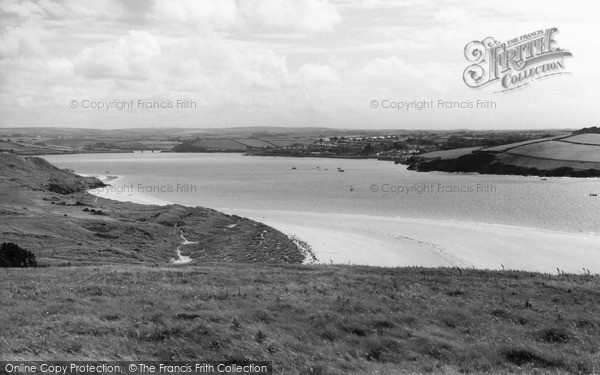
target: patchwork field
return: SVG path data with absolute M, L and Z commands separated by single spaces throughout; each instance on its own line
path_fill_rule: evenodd
M 557 136 L 553 137 L 536 139 L 520 142 L 503 145 L 493 147 L 485 148 L 485 151 L 490 152 L 504 152 L 509 149 L 515 148 L 521 146 L 553 140 L 560 137 Z
M 250 147 L 273 147 L 274 145 L 268 142 L 262 140 L 256 139 L 238 139 L 234 140 L 236 141 Z
M 139 143 L 143 144 L 145 146 L 149 149 L 162 150 L 169 150 L 176 146 L 180 144 L 182 142 L 162 141 L 140 141 Z
M 264 139 L 267 141 L 272 144 L 276 145 L 278 147 L 285 147 L 290 146 L 294 144 L 309 144 L 315 141 L 311 138 L 303 138 L 301 139 Z
M 475 172 L 487 174 L 500 174 L 581 177 L 600 177 L 600 134 L 587 133 L 571 136 L 559 136 L 539 139 L 486 148 L 467 148 L 432 152 L 418 155 L 416 160 L 410 162 L 409 169 L 420 171 Z
M 535 143 L 512 148 L 506 151 L 508 154 L 547 159 L 563 160 L 581 162 L 587 162 L 600 163 L 600 146 L 586 145 L 555 141 L 546 141 L 548 142 Z
M 239 142 L 233 140 L 225 139 L 207 139 L 205 140 L 201 140 L 194 143 L 193 144 L 194 147 L 210 150 L 237 150 L 244 151 L 247 147 L 243 144 Z
M 552 170 L 558 168 L 572 168 L 576 170 L 598 169 L 600 166 L 598 163 L 590 162 L 567 161 L 552 159 L 548 159 L 536 158 L 506 153 L 497 154 L 497 160 L 505 164 L 510 165 L 527 168 L 534 168 L 540 170 Z
M 560 141 L 577 143 L 593 145 L 597 145 L 600 146 L 600 134 L 596 134 L 593 133 L 589 134 L 582 134 L 560 139 Z
M 455 158 L 472 153 L 473 151 L 481 149 L 481 147 L 470 147 L 468 148 L 463 148 L 450 150 L 438 151 L 431 152 L 419 155 L 421 157 L 425 159 L 432 159 L 436 158 L 447 159 L 451 159 Z
M 60 153 L 62 150 L 53 149 L 48 147 L 42 146 L 4 141 L 0 141 L 0 152 L 5 151 L 13 152 L 20 155 L 36 155 L 51 154 Z

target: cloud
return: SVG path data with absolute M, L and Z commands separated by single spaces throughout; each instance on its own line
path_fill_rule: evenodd
M 125 13 L 125 10 L 121 2 L 114 0 L 95 0 L 91 2 L 76 0 L 65 0 L 63 4 L 65 12 L 62 16 L 73 18 L 77 17 L 80 18 L 84 18 L 100 20 L 104 19 L 113 20 L 117 20 L 123 17 Z M 57 8 L 55 11 L 60 12 Z
M 155 37 L 146 31 L 139 31 L 131 30 L 127 36 L 121 38 L 115 43 L 105 43 L 92 47 L 85 48 L 76 55 L 74 59 L 75 73 L 92 79 L 99 78 L 134 78 L 149 79 L 148 75 L 152 69 L 152 65 L 155 60 L 161 53 L 161 48 Z
M 4 33 L 0 35 L 0 59 L 23 57 L 31 58 L 38 56 L 44 56 L 47 52 L 46 48 L 41 38 L 42 31 L 31 25 L 25 25 L 21 26 L 15 27 L 10 26 L 6 28 Z
M 154 5 L 153 10 L 154 12 L 153 17 L 159 20 L 165 19 L 181 23 L 187 26 L 192 26 L 196 29 L 211 30 L 219 30 L 226 29 L 232 26 L 237 16 L 237 9 L 233 0 L 221 0 L 217 1 L 209 0 L 182 0 L 178 1 L 166 0 L 157 0 Z
M 29 18 L 35 16 L 42 15 L 46 12 L 37 4 L 29 0 L 23 1 L 14 1 L 4 0 L 0 2 L 0 16 L 10 15 L 13 16 L 17 16 L 25 18 Z
M 368 108 L 369 99 L 381 97 L 400 98 L 485 96 L 487 92 L 470 90 L 462 83 L 462 73 L 467 64 L 462 52 L 467 42 L 490 35 L 501 39 L 512 37 L 543 27 L 559 26 L 558 45 L 572 51 L 575 57 L 567 62 L 572 75 L 562 78 L 560 92 L 570 93 L 584 104 L 598 97 L 598 89 L 587 82 L 599 74 L 593 65 L 599 59 L 597 49 L 589 48 L 598 28 L 594 18 L 594 7 L 568 7 L 558 2 L 507 3 L 503 8 L 461 0 L 450 0 L 439 3 L 427 0 L 96 0 L 0 0 L 0 127 L 12 119 L 53 118 L 76 126 L 85 116 L 68 108 L 69 99 L 187 98 L 196 100 L 203 110 L 192 114 L 176 113 L 191 126 L 198 118 L 212 112 L 211 124 L 249 124 L 254 120 L 274 124 L 283 119 L 291 124 L 313 125 L 334 123 L 352 126 L 381 114 Z M 570 104 L 565 113 L 590 118 L 599 112 L 595 109 L 576 109 Z M 145 126 L 140 114 L 120 112 L 130 126 Z M 509 104 L 503 107 L 518 109 L 522 102 L 508 102 L 522 94 L 502 96 Z M 535 85 L 529 92 L 560 83 L 557 79 Z M 541 106 L 558 100 L 539 96 Z M 172 118 L 166 115 L 164 124 L 169 124 Z M 144 113 L 144 121 L 154 114 Z M 67 118 L 78 115 L 77 121 Z M 100 117 L 95 124 L 103 124 Z
M 413 8 L 423 6 L 429 6 L 434 3 L 430 0 L 338 0 L 334 3 L 341 9 L 348 10 L 386 10 L 398 8 Z
M 235 76 L 240 78 L 240 83 L 249 88 L 276 90 L 292 83 L 291 77 L 287 65 L 286 58 L 269 49 L 261 48 L 256 50 L 247 50 L 235 55 L 231 62 L 231 68 Z
M 434 20 L 439 22 L 443 24 L 459 24 L 467 22 L 471 20 L 472 16 L 464 9 L 453 7 L 445 7 L 435 12 L 434 16 Z
M 368 62 L 362 67 L 355 69 L 353 74 L 356 80 L 362 84 L 368 84 L 384 88 L 400 88 L 409 89 L 416 86 L 414 85 L 425 76 L 423 71 L 416 67 L 408 64 L 396 56 L 392 56 L 387 58 L 376 58 Z
M 334 6 L 325 0 L 257 0 L 253 1 L 239 1 L 240 12 L 245 23 L 254 29 L 261 31 L 285 31 L 308 32 L 322 32 L 331 31 L 341 20 L 340 15 Z
M 72 62 L 66 58 L 62 57 L 63 58 L 51 58 L 48 62 L 48 69 L 52 76 L 57 77 L 68 77 L 73 74 L 74 66 Z
M 308 63 L 299 68 L 299 72 L 300 78 L 305 84 L 339 84 L 343 82 L 338 71 L 333 67 L 329 65 L 321 64 Z

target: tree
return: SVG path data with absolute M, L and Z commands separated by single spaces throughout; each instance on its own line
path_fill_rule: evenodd
M 397 150 L 407 150 L 408 148 L 408 146 L 406 142 L 400 141 L 395 141 L 393 144 L 393 148 Z
M 0 268 L 5 267 L 37 267 L 37 263 L 35 255 L 29 251 L 21 248 L 17 245 L 13 243 L 8 243 L 4 242 L 0 247 Z
M 363 154 L 367 155 L 371 154 L 374 150 L 374 147 L 370 144 L 366 144 L 368 145 L 365 145 L 362 151 Z

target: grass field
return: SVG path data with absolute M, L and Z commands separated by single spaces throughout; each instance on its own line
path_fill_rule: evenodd
M 497 160 L 505 164 L 529 168 L 535 168 L 539 170 L 549 170 L 566 167 L 578 170 L 595 169 L 600 168 L 599 163 L 572 161 L 564 161 L 552 159 L 533 158 L 525 156 L 509 154 L 510 153 L 503 153 L 497 155 Z
M 526 145 L 511 149 L 507 151 L 508 154 L 550 159 L 600 163 L 600 146 L 586 145 L 555 141 L 544 142 Z
M 178 145 L 182 143 L 180 142 L 166 141 L 140 141 L 139 143 L 143 144 L 145 146 L 149 149 L 169 150 Z
M 273 147 L 273 144 L 257 139 L 236 139 L 236 141 L 250 147 Z
M 59 359 L 148 360 L 251 359 L 272 361 L 277 374 L 400 374 L 404 373 L 581 374 L 597 373 L 600 366 L 600 276 L 568 275 L 555 276 L 514 272 L 492 272 L 469 270 L 405 268 L 391 269 L 349 266 L 207 264 L 199 266 L 173 266 L 164 268 L 137 266 L 67 267 L 31 269 L 4 269 L 0 284 L 0 326 L 0 357 L 6 360 Z
M 600 146 L 600 134 L 596 134 L 590 133 L 588 134 L 581 134 L 566 138 L 562 138 L 561 141 L 578 143 L 587 144 L 597 145 Z
M 38 146 L 27 144 L 17 143 L 4 141 L 0 141 L 0 152 L 4 151 L 8 151 L 13 152 L 20 155 L 38 155 L 59 153 L 63 150 L 55 150 L 48 147 Z
M 552 136 L 554 137 L 536 139 L 520 142 L 503 145 L 492 147 L 486 148 L 483 150 L 490 152 L 504 152 L 509 149 L 534 143 L 549 141 L 560 137 L 558 136 Z
M 307 138 L 303 138 L 299 139 L 264 139 L 267 141 L 277 146 L 278 147 L 285 147 L 290 146 L 294 144 L 308 144 L 312 143 L 316 140 L 315 139 Z
M 41 141 L 50 146 L 57 146 L 68 147 L 74 149 L 80 149 L 88 145 L 92 145 L 97 142 L 97 140 L 89 139 L 55 138 L 48 139 L 44 139 Z
M 110 145 L 116 149 L 129 150 L 148 150 L 149 148 L 145 145 L 140 142 L 134 141 L 124 141 L 120 142 L 114 142 Z
M 459 157 L 463 155 L 469 154 L 476 150 L 482 149 L 479 147 L 470 147 L 468 148 L 464 148 L 448 150 L 431 152 L 419 155 L 421 157 L 425 159 L 433 159 L 437 158 L 446 159 L 451 159 Z
M 200 148 L 212 150 L 238 150 L 242 151 L 246 150 L 246 146 L 240 143 L 233 140 L 227 139 L 207 139 L 205 140 L 201 140 L 194 143 L 193 146 Z

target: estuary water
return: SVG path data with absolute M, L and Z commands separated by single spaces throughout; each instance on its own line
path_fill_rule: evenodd
M 261 221 L 308 243 L 316 253 L 319 262 L 363 264 L 386 266 L 455 266 L 485 268 L 508 268 L 555 272 L 557 267 L 570 272 L 581 272 L 585 268 L 600 273 L 600 197 L 591 195 L 600 192 L 600 179 L 549 178 L 510 176 L 491 176 L 475 174 L 419 173 L 407 170 L 405 166 L 383 161 L 315 158 L 257 157 L 238 154 L 162 153 L 127 153 L 123 154 L 86 154 L 45 156 L 47 160 L 61 168 L 70 168 L 83 175 L 111 176 L 110 187 L 91 192 L 104 197 L 141 203 L 162 204 L 175 203 L 192 206 L 203 206 Z

